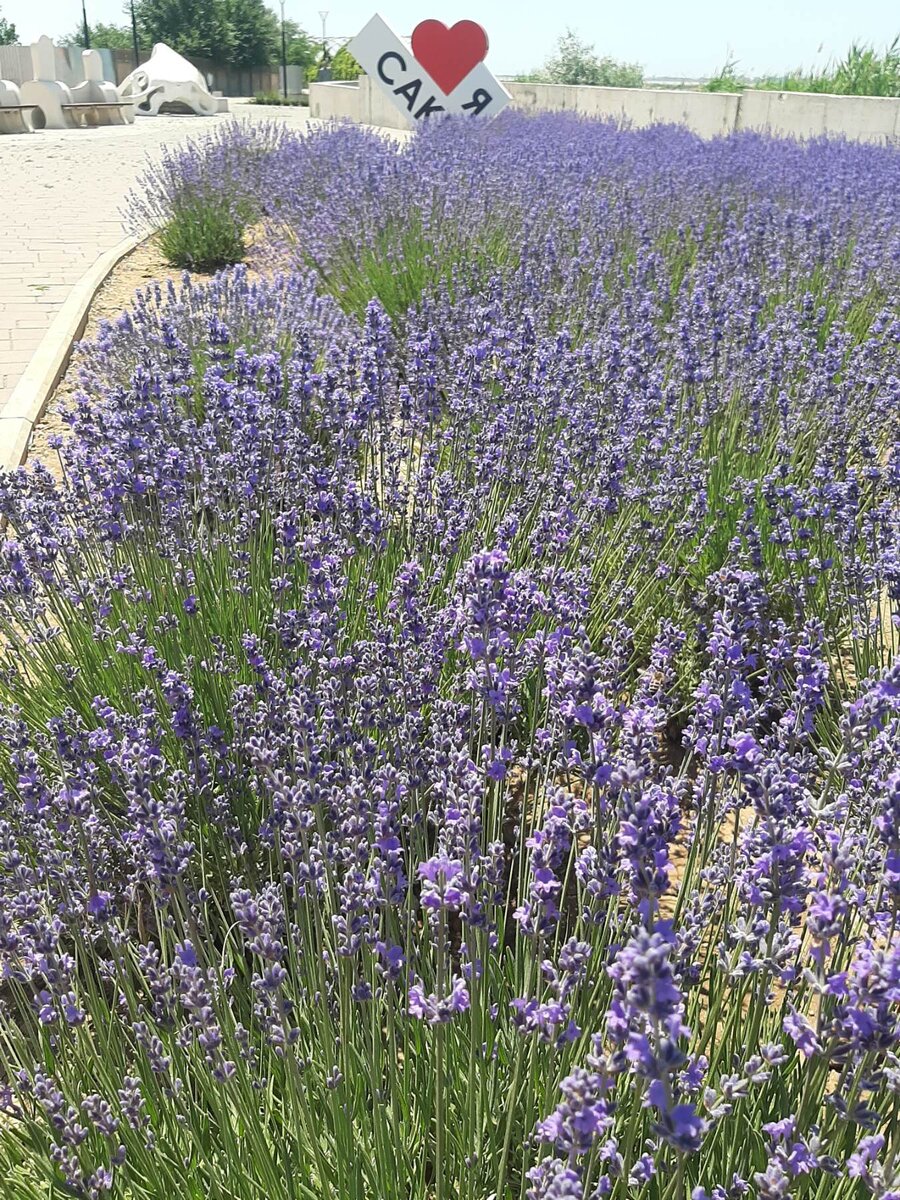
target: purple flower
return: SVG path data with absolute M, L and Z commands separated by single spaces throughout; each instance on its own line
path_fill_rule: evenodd
M 575 1155 L 587 1154 L 597 1140 L 611 1128 L 613 1121 L 613 1106 L 606 1094 L 606 1084 L 600 1075 L 577 1068 L 559 1084 L 564 1098 L 551 1115 L 538 1123 L 537 1134 L 542 1141 L 553 1143 L 560 1152 Z
M 461 907 L 465 895 L 462 863 L 439 855 L 419 864 L 418 873 L 422 881 L 421 900 L 424 907 L 433 910 L 445 909 L 449 911 L 455 911 Z
M 448 1023 L 455 1016 L 468 1010 L 470 1005 L 470 996 L 464 980 L 455 976 L 451 981 L 450 990 L 442 996 L 435 994 L 426 994 L 422 983 L 415 983 L 409 988 L 409 1014 L 433 1025 Z

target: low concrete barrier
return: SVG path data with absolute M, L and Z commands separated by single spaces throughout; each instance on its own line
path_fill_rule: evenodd
M 900 99 L 749 90 L 742 93 L 737 128 L 760 129 L 776 135 L 806 138 L 824 135 L 842 135 L 852 140 L 871 142 L 900 142 Z
M 310 116 L 325 119 L 348 119 L 363 123 L 363 117 L 359 85 L 351 82 L 311 82 L 309 86 L 309 102 Z
M 362 75 L 357 82 L 312 82 L 309 86 L 309 100 L 310 116 L 324 120 L 348 118 L 360 123 L 393 129 L 408 130 L 413 125 L 388 99 L 379 87 L 375 87 L 368 76 Z
M 734 131 L 741 98 L 739 94 L 692 92 L 681 90 L 645 89 L 512 83 L 505 84 L 517 108 L 533 111 L 570 111 L 589 116 L 612 120 L 640 128 L 662 123 L 684 125 L 707 139 Z
M 30 45 L 12 45 L 0 47 L 0 77 L 20 85 L 34 78 L 34 73 Z M 64 47 L 54 46 L 56 74 L 54 78 L 68 86 L 74 86 L 84 81 L 84 77 L 80 55 L 82 50 L 78 49 L 78 57 L 74 64 L 70 60 Z
M 900 144 L 900 99 L 747 90 L 740 93 L 712 93 L 681 90 L 613 88 L 506 82 L 516 108 L 528 111 L 570 111 L 639 128 L 657 124 L 679 124 L 707 139 L 746 129 L 802 139 L 828 134 L 846 136 L 849 140 Z M 310 115 L 324 119 L 347 118 L 366 124 L 405 129 L 411 125 L 366 75 L 357 83 L 314 83 L 310 85 Z

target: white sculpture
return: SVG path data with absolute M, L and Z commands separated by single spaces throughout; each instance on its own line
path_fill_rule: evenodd
M 210 115 L 227 110 L 227 102 L 210 94 L 204 76 L 188 61 L 165 44 L 159 43 L 154 46 L 149 60 L 128 75 L 118 87 L 122 97 L 132 99 L 137 113 L 143 115 L 157 115 L 161 110 Z
M 101 54 L 96 50 L 83 50 L 82 55 L 84 82 L 70 89 L 73 102 L 78 107 L 73 112 L 84 115 L 86 124 L 129 124 L 134 122 L 134 108 L 132 104 L 121 102 L 118 90 L 115 85 L 103 79 Z
M 40 127 L 42 119 L 40 112 L 22 104 L 21 94 L 17 85 L 9 81 L 0 79 L 0 133 L 13 133 L 30 132 L 34 126 Z
M 32 66 L 35 79 L 22 83 L 20 90 L 23 104 L 33 104 L 42 111 L 44 127 L 51 129 L 67 128 L 71 123 L 64 105 L 72 106 L 73 101 L 69 88 L 55 78 L 56 72 L 54 46 L 50 37 L 42 36 L 31 47 Z

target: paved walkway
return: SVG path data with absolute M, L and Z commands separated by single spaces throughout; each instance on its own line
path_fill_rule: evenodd
M 254 120 L 280 119 L 294 126 L 306 125 L 307 108 L 264 108 L 232 101 L 230 117 L 200 118 L 169 116 L 138 118 L 132 126 L 84 130 L 46 131 L 32 135 L 0 136 L 0 411 L 9 397 L 46 330 L 74 284 L 102 253 L 126 237 L 121 208 L 138 174 L 163 145 L 173 146 L 189 138 L 200 138 L 230 119 L 249 117 Z

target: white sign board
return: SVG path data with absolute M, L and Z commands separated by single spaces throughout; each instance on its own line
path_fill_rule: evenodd
M 414 124 L 424 117 L 438 113 L 479 116 L 495 116 L 512 98 L 482 61 L 476 64 L 449 95 L 442 90 L 380 16 L 376 15 L 348 45 L 349 51 L 366 72 Z

